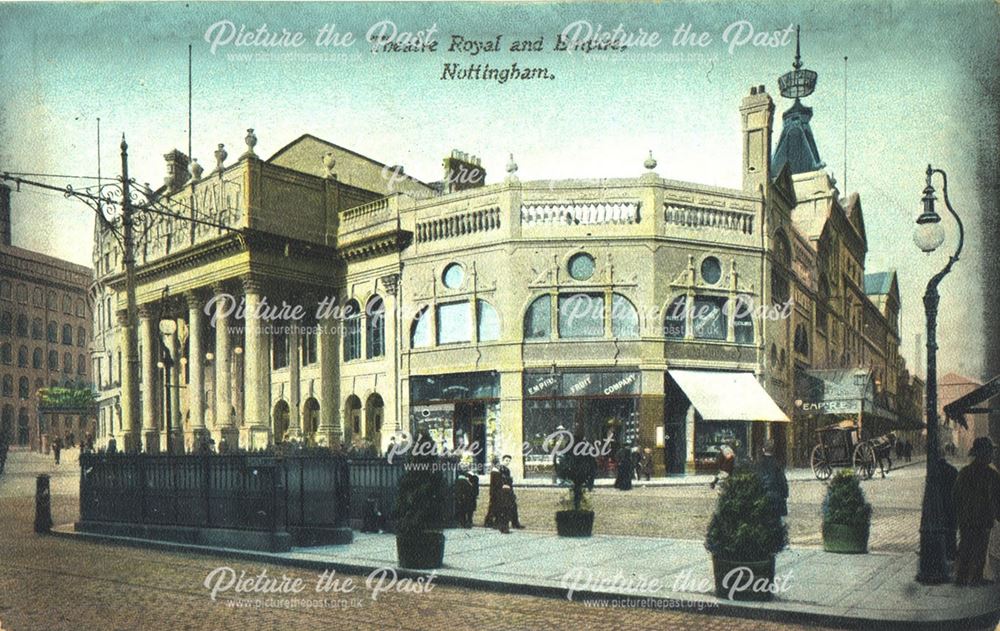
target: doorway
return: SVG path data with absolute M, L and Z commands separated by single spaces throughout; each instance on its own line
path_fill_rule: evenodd
M 486 426 L 486 404 L 478 401 L 466 401 L 455 403 L 453 446 L 457 449 L 475 446 L 475 452 L 473 456 L 473 461 L 477 471 L 485 471 L 487 435 Z

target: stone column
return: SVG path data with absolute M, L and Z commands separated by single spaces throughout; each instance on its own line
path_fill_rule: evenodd
M 340 420 L 339 395 L 340 390 L 338 364 L 338 351 L 339 327 L 343 324 L 342 320 L 329 317 L 319 317 L 318 322 L 320 329 L 317 342 L 317 357 L 320 367 L 320 385 L 319 390 L 320 416 L 319 425 L 316 432 L 317 445 L 334 447 L 340 443 L 344 434 Z
M 154 332 L 155 324 L 152 314 L 148 306 L 142 306 L 139 311 L 140 321 L 140 336 L 142 349 L 141 356 L 141 366 L 143 379 L 142 388 L 142 430 L 145 449 L 148 453 L 157 453 L 159 449 L 159 433 L 158 433 L 156 396 L 157 388 L 157 359 L 158 341 Z
M 197 451 L 202 440 L 207 440 L 209 436 L 205 423 L 204 361 L 203 334 L 204 319 L 202 299 L 193 292 L 186 295 L 189 314 L 188 360 L 189 380 L 187 391 L 189 415 L 188 423 L 185 427 L 185 442 L 191 451 Z
M 183 367 L 180 361 L 180 347 L 178 337 L 176 332 L 169 337 L 169 349 L 173 362 L 169 387 L 169 393 L 171 404 L 171 445 L 175 453 L 183 453 L 183 418 L 180 401 L 181 377 Z
M 141 449 L 141 436 L 140 432 L 141 416 L 133 415 L 133 408 L 137 410 L 138 406 L 131 406 L 128 402 L 139 399 L 139 384 L 133 380 L 133 372 L 127 368 L 129 359 L 136 355 L 137 350 L 132 343 L 135 335 L 130 335 L 130 327 L 126 310 L 122 310 L 117 313 L 117 320 L 121 336 L 120 346 L 121 354 L 125 361 L 124 366 L 120 361 L 118 365 L 118 376 L 121 386 L 120 399 L 121 403 L 120 432 L 112 431 L 116 435 L 120 435 L 122 440 L 117 447 L 121 450 L 130 453 Z
M 255 314 L 261 302 L 262 289 L 260 279 L 250 276 L 242 278 L 245 294 L 245 312 L 244 329 L 245 333 L 244 356 L 244 366 L 245 418 L 242 430 L 242 445 L 249 450 L 266 448 L 270 442 L 269 406 L 270 400 L 270 378 L 267 337 L 263 331 L 264 322 L 256 318 Z
M 215 428 L 219 437 L 219 446 L 225 439 L 227 448 L 235 448 L 238 444 L 238 434 L 233 421 L 230 386 L 230 373 L 231 351 L 229 327 L 232 319 L 225 313 L 230 306 L 227 299 L 218 299 L 215 303 L 215 349 L 214 353 L 215 371 L 215 397 L 214 414 Z M 226 292 L 223 287 L 218 285 L 213 288 L 217 296 Z
M 290 408 L 288 432 L 290 439 L 297 440 L 301 438 L 300 364 L 300 329 L 297 321 L 289 321 L 290 331 L 288 337 L 289 351 L 288 355 L 289 369 L 289 404 Z

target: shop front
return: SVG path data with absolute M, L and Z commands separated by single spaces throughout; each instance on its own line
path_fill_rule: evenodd
M 666 382 L 664 425 L 664 433 L 667 438 L 665 448 L 668 473 L 691 472 L 711 472 L 716 470 L 719 455 L 724 445 L 728 445 L 736 452 L 737 462 L 747 463 L 758 455 L 764 441 L 780 433 L 775 427 L 790 423 L 789 419 L 763 388 L 752 373 L 697 370 L 669 370 Z
M 601 453 L 598 457 L 598 475 L 609 476 L 614 474 L 617 452 L 624 446 L 637 444 L 639 432 L 639 404 L 641 373 L 633 370 L 574 370 L 564 371 L 525 372 L 523 382 L 523 437 L 525 444 L 524 477 L 553 478 L 556 458 L 555 437 L 571 436 L 577 426 L 581 425 L 586 442 L 601 446 Z
M 500 381 L 498 372 L 481 372 L 410 377 L 410 431 L 414 433 L 426 428 L 440 449 L 465 453 L 463 460 L 480 473 L 487 473 L 492 458 L 501 456 L 498 445 L 500 410 Z

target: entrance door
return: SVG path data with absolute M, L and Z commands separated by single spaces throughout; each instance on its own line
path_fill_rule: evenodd
M 453 445 L 457 448 L 466 445 L 470 446 L 474 443 L 476 447 L 476 452 L 474 456 L 474 462 L 478 471 L 484 471 L 486 462 L 486 437 L 485 404 L 481 402 L 462 402 L 455 405 Z

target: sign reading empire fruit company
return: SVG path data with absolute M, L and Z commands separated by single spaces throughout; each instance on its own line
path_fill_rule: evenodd
M 525 373 L 524 378 L 524 394 L 526 398 L 571 397 L 610 396 L 632 395 L 640 393 L 640 374 L 635 371 L 619 371 L 617 372 L 576 372 L 554 373 Z

